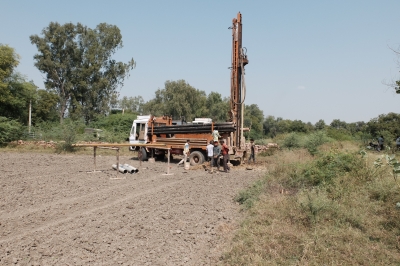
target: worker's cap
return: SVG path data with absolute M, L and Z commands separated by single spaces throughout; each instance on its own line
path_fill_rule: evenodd
M 214 143 L 218 143 L 217 139 L 215 142 L 214 140 Z

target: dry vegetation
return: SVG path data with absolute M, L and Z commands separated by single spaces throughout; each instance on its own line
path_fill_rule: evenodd
M 221 263 L 228 265 L 396 265 L 400 264 L 399 242 L 400 228 L 399 209 L 396 209 L 396 202 L 400 201 L 400 191 L 393 178 L 388 167 L 374 168 L 373 161 L 382 154 L 369 152 L 367 158 L 362 158 L 358 152 L 360 147 L 350 142 L 331 142 L 320 147 L 320 152 L 313 157 L 304 149 L 290 151 L 284 150 L 266 158 L 269 171 L 266 177 L 238 195 L 236 199 L 243 204 L 243 211 L 247 212 L 247 218 L 242 224 L 234 239 L 233 243 L 223 257 Z

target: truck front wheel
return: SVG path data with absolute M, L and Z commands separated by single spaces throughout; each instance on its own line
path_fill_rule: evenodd
M 194 151 L 190 153 L 189 160 L 191 165 L 194 166 L 203 164 L 205 160 L 203 153 L 199 151 Z

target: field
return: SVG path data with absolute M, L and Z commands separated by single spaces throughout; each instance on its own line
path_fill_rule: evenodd
M 145 162 L 139 167 L 139 162 L 128 156 L 120 156 L 120 163 L 128 163 L 140 169 L 140 173 L 124 175 L 127 179 L 110 179 L 116 176 L 116 172 L 110 169 L 117 159 L 112 155 L 98 155 L 97 162 L 98 173 L 86 173 L 93 170 L 93 156 L 72 154 L 61 155 L 45 153 L 33 153 L 1 152 L 0 157 L 0 265 L 212 265 L 217 264 L 224 251 L 225 243 L 231 239 L 241 219 L 240 206 L 233 200 L 237 193 L 262 176 L 262 169 L 249 171 L 242 168 L 235 168 L 228 174 L 222 173 L 210 174 L 202 169 L 185 171 L 182 167 L 176 167 L 176 159 L 170 170 L 173 175 L 164 175 L 168 165 L 164 162 L 149 163 Z

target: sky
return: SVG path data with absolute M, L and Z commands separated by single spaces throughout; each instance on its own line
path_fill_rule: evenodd
M 132 57 L 136 62 L 136 66 L 119 90 L 121 96 L 141 96 L 147 101 L 153 98 L 157 89 L 163 89 L 165 81 L 184 80 L 192 86 L 207 93 L 214 91 L 228 98 L 230 93 L 231 32 L 228 28 L 239 11 L 242 15 L 243 25 L 243 45 L 247 50 L 249 63 L 246 67 L 246 82 L 247 92 L 245 105 L 257 104 L 266 117 L 271 116 L 314 123 L 322 118 L 328 125 L 334 118 L 348 122 L 367 121 L 379 115 L 391 112 L 400 113 L 400 96 L 384 84 L 400 78 L 396 54 L 389 48 L 400 49 L 400 15 L 400 0 L 342 0 L 332 1 L 318 0 L 288 1 L 250 0 L 246 1 L 224 0 L 149 0 L 145 1 L 61 0 L 0 0 L 0 43 L 12 46 L 21 57 L 20 64 L 17 70 L 42 89 L 45 75 L 35 68 L 33 57 L 37 52 L 36 47 L 30 43 L 29 36 L 36 34 L 40 36 L 41 32 L 50 22 L 82 24 L 92 28 L 103 22 L 118 26 L 122 33 L 123 47 L 112 57 L 119 61 L 128 62 Z

